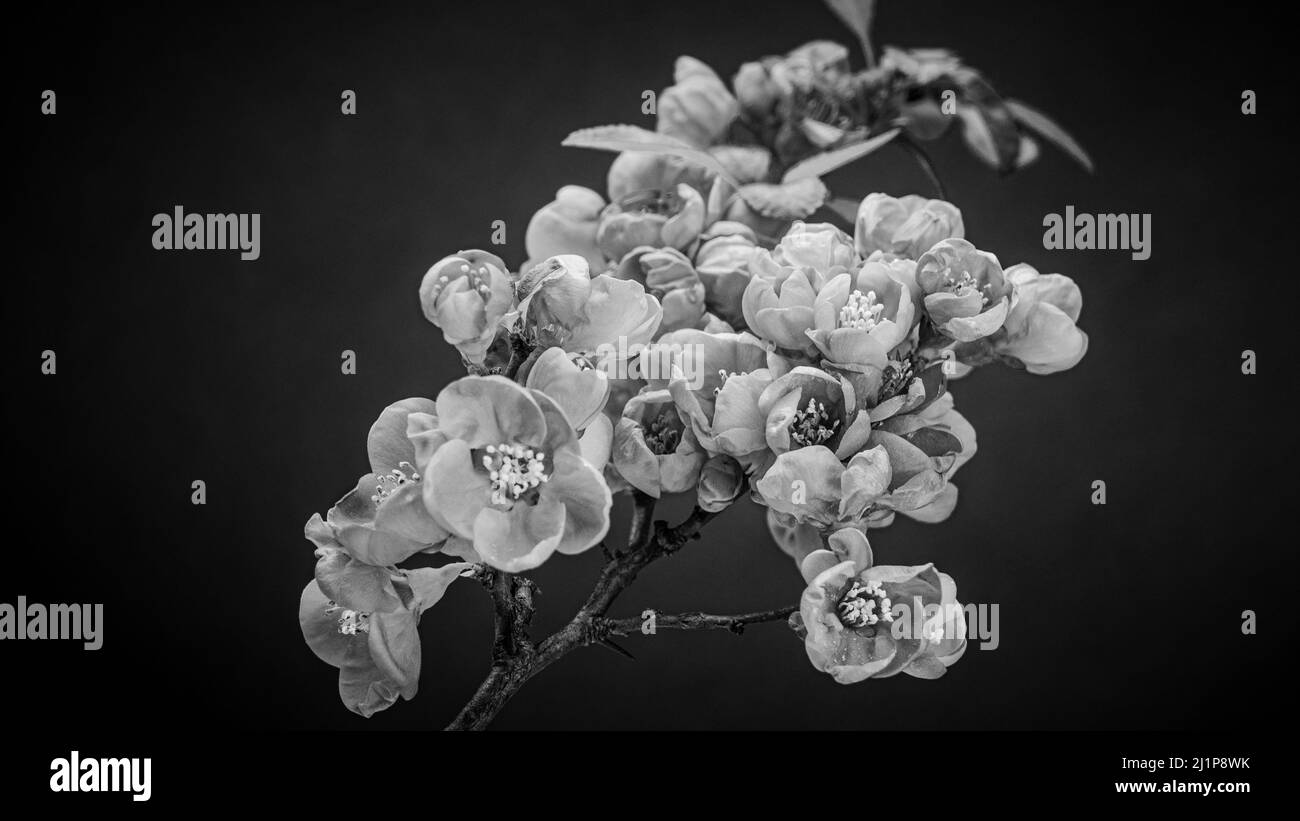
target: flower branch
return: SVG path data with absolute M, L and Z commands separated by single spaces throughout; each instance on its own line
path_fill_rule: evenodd
M 700 612 L 688 612 L 671 615 L 654 615 L 654 629 L 672 629 L 689 631 L 717 629 L 724 629 L 740 635 L 748 625 L 775 621 L 783 621 L 799 609 L 797 604 L 780 608 L 737 615 L 713 615 Z M 602 627 L 608 635 L 625 636 L 641 632 L 645 621 L 640 618 L 608 619 L 602 622 Z

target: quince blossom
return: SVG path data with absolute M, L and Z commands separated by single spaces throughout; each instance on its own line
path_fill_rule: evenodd
M 612 498 L 598 468 L 585 459 L 576 432 L 562 408 L 545 394 L 499 376 L 466 376 L 450 384 L 437 396 L 435 413 L 410 413 L 408 427 L 422 475 L 424 503 L 435 521 L 447 531 L 471 542 L 485 563 L 506 572 L 520 572 L 540 565 L 556 551 L 567 554 L 581 553 L 599 543 L 608 529 Z

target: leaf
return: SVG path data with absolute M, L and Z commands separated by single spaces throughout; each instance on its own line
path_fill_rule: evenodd
M 750 207 L 764 217 L 783 220 L 804 219 L 818 209 L 826 201 L 829 191 L 818 177 L 809 177 L 791 182 L 776 184 L 757 183 L 739 187 L 738 193 Z
M 875 0 L 825 0 L 828 6 L 857 37 L 866 59 L 869 65 L 874 62 L 873 50 L 870 44 L 870 31 L 874 15 Z
M 959 439 L 952 434 L 938 428 L 927 427 L 919 429 L 904 437 L 928 456 L 933 457 L 942 456 L 961 452 L 963 448 Z
M 856 144 L 815 155 L 792 166 L 784 175 L 783 182 L 789 183 L 808 178 L 817 178 L 866 156 L 890 141 L 900 133 L 901 129 L 896 128 Z
M 1046 115 L 1017 100 L 1007 99 L 1005 104 L 1015 120 L 1054 144 L 1081 165 L 1090 173 L 1095 172 L 1092 160 L 1082 147 L 1072 136 Z
M 963 135 L 969 147 L 983 160 L 1001 172 L 1007 172 L 1013 169 L 1021 152 L 1021 132 L 1008 107 L 988 82 L 974 69 L 962 65 L 950 75 L 960 88 L 962 97 L 957 113 L 963 124 Z
M 640 151 L 676 156 L 709 169 L 734 187 L 741 188 L 739 184 L 730 173 L 714 156 L 679 139 L 632 125 L 610 125 L 583 129 L 571 133 L 562 142 L 562 146 L 588 148 L 618 152 L 629 151 Z

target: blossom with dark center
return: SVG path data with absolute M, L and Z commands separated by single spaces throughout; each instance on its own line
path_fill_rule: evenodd
M 629 399 L 615 428 L 612 461 L 614 467 L 629 484 L 645 493 L 657 498 L 664 494 L 680 493 L 694 488 L 708 454 L 699 445 L 690 427 L 674 403 L 671 393 L 665 389 L 644 391 Z

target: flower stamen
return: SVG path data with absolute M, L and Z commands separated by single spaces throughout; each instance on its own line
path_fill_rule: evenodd
M 545 453 L 521 445 L 502 444 L 498 446 L 488 445 L 480 463 L 487 469 L 492 489 L 491 499 L 494 504 L 510 504 L 518 499 L 525 493 L 548 481 L 551 476 L 545 472 Z
M 679 420 L 670 416 L 671 410 L 662 413 L 649 423 L 648 428 L 645 433 L 645 442 L 652 453 L 659 455 L 674 453 L 681 439 L 681 426 Z
M 852 328 L 870 331 L 880 323 L 885 306 L 877 300 L 875 291 L 868 291 L 865 295 L 859 290 L 854 290 L 849 296 L 846 303 L 839 312 L 838 328 Z
M 832 420 L 824 405 L 811 397 L 806 408 L 795 413 L 794 418 L 789 427 L 791 441 L 798 447 L 803 447 L 823 444 L 834 436 L 840 424 L 839 420 Z
M 855 580 L 841 599 L 836 609 L 840 620 L 849 627 L 857 628 L 873 626 L 881 622 L 893 622 L 892 601 L 887 596 L 880 581 L 863 582 Z
M 397 469 L 378 477 L 378 483 L 376 487 L 376 493 L 371 496 L 371 500 L 378 506 L 382 504 L 404 485 L 420 481 L 421 477 L 412 464 L 406 461 L 401 461 Z M 402 470 L 404 466 L 409 472 Z

